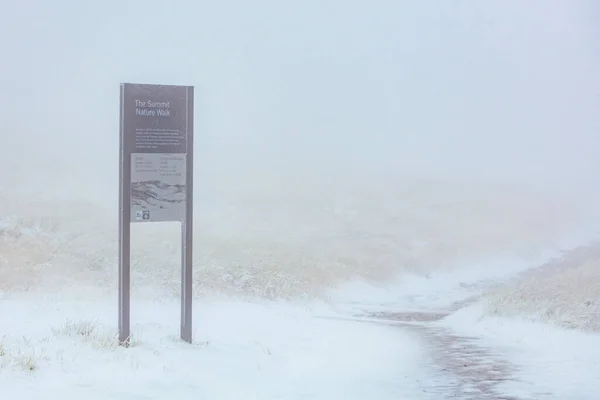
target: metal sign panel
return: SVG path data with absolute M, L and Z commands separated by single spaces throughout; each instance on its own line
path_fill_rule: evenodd
M 120 110 L 120 180 L 119 231 L 119 338 L 120 344 L 129 345 L 130 332 L 130 223 L 177 221 L 182 222 L 182 280 L 181 339 L 191 343 L 192 271 L 193 178 L 193 99 L 194 91 L 192 86 L 156 85 L 125 83 L 121 85 Z

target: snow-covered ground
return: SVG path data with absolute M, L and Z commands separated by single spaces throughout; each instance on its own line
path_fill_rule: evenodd
M 396 295 L 392 304 L 381 294 L 393 291 L 353 285 L 353 301 L 348 305 L 341 297 L 333 302 L 240 301 L 226 296 L 199 299 L 195 302 L 194 323 L 194 343 L 189 345 L 178 340 L 179 304 L 175 299 L 153 298 L 146 293 L 134 294 L 132 309 L 133 346 L 127 350 L 118 346 L 116 340 L 116 295 L 105 287 L 46 294 L 29 291 L 4 291 L 0 298 L 1 329 L 0 344 L 0 384 L 3 393 L 19 399 L 57 398 L 126 399 L 196 398 L 219 399 L 242 397 L 256 399 L 436 399 L 445 393 L 452 399 L 452 388 L 462 384 L 454 371 L 441 373 L 434 360 L 436 348 L 424 337 L 394 322 L 353 316 L 357 310 L 427 312 L 444 309 L 443 297 L 453 301 L 479 294 L 476 275 L 468 274 L 451 282 L 443 275 L 436 275 L 417 283 L 416 279 L 407 281 L 413 287 L 406 297 Z M 594 399 L 600 367 L 600 336 L 509 317 L 490 316 L 488 302 L 505 289 L 499 289 L 488 296 L 440 321 L 426 324 L 445 328 L 456 334 L 477 338 L 478 346 L 492 349 L 516 367 L 515 378 L 496 384 L 495 391 L 519 399 Z M 522 302 L 523 310 L 541 303 L 536 303 Z M 466 387 L 465 394 L 476 389 Z M 342 293 L 350 294 L 347 286 Z M 416 301 L 418 293 L 425 294 Z
M 491 348 L 498 352 L 515 367 L 514 378 L 498 383 L 497 390 L 513 398 L 525 400 L 543 399 L 580 400 L 597 400 L 600 387 L 598 379 L 600 375 L 600 334 L 560 328 L 550 324 L 509 317 L 489 316 L 480 303 L 459 311 L 437 324 L 444 327 L 450 328 L 452 332 L 475 338 L 478 345 L 484 348 Z M 590 318 L 598 318 L 598 314 L 594 314 Z
M 462 197 L 455 192 L 442 196 L 432 188 L 411 186 L 399 194 L 377 208 L 367 198 L 333 199 L 329 205 L 308 197 L 291 204 L 298 191 L 274 200 L 267 207 L 242 197 L 236 205 L 222 201 L 217 208 L 206 207 L 199 228 L 195 265 L 194 343 L 190 345 L 178 341 L 179 315 L 178 226 L 166 224 L 134 225 L 132 316 L 133 347 L 127 349 L 117 346 L 116 248 L 114 218 L 96 203 L 74 203 L 34 196 L 16 201 L 3 197 L 4 214 L 0 223 L 0 388 L 14 399 L 54 398 L 175 399 L 209 398 L 302 399 L 434 399 L 478 393 L 472 381 L 465 383 L 458 372 L 443 368 L 431 337 L 398 321 L 365 316 L 364 312 L 423 313 L 450 312 L 453 304 L 497 289 L 499 282 L 519 290 L 510 279 L 581 243 L 587 243 L 598 233 L 593 224 L 582 229 L 582 216 L 561 212 L 560 202 L 539 208 L 534 201 L 471 191 Z M 534 365 L 542 349 L 527 344 L 537 332 L 521 323 L 504 322 L 522 341 L 516 343 L 493 326 L 483 310 L 477 315 L 467 309 L 436 323 L 460 334 L 481 335 L 482 345 L 518 349 L 521 360 L 509 351 L 503 356 L 516 365 Z M 557 364 L 545 374 L 523 369 L 521 385 L 495 385 L 507 393 L 564 393 L 578 382 L 591 387 L 593 382 L 581 374 L 553 389 L 545 380 L 562 367 Z M 548 340 L 554 346 L 570 337 L 555 330 Z M 589 352 L 575 365 L 593 368 L 594 354 Z M 555 359 L 564 361 L 569 356 L 567 344 Z M 577 289 L 581 279 L 574 279 L 564 293 Z M 494 207 L 504 205 L 505 214 L 495 216 Z M 524 299 L 533 289 L 520 290 Z M 588 399 L 582 388 L 578 399 Z M 549 214 L 563 216 L 548 221 Z
M 549 267 L 525 277 L 514 284 L 494 290 L 485 296 L 482 301 L 486 314 L 501 317 L 517 317 L 530 321 L 551 324 L 568 329 L 576 329 L 586 331 L 600 332 L 600 250 L 597 245 L 588 249 L 584 248 L 576 257 L 572 257 L 568 265 L 560 265 L 555 268 Z
M 112 301 L 39 296 L 23 293 L 4 296 L 0 304 L 2 323 L 0 386 L 4 398 L 35 399 L 45 398 L 134 399 L 222 399 L 239 398 L 262 399 L 326 399 L 409 398 L 420 391 L 418 381 L 422 348 L 404 332 L 384 325 L 364 324 L 314 317 L 318 311 L 292 305 L 272 304 L 250 304 L 246 302 L 207 300 L 195 304 L 195 337 L 192 346 L 178 340 L 179 306 L 175 301 L 146 300 L 133 302 L 133 347 L 126 349 L 117 346 L 115 340 L 116 304 Z
M 485 294 L 475 303 L 434 324 L 450 329 L 452 333 L 476 338 L 477 343 L 484 348 L 493 348 L 502 353 L 505 359 L 515 366 L 514 378 L 498 384 L 497 390 L 520 399 L 539 399 L 552 398 L 569 400 L 598 398 L 600 369 L 600 275 L 599 264 L 600 248 L 597 243 L 580 248 L 537 270 L 532 271 L 514 282 L 499 287 Z

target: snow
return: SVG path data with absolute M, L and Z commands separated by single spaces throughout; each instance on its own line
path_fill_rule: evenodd
M 583 243 L 589 243 L 600 238 L 600 228 L 593 222 L 575 233 L 570 233 L 555 241 L 553 245 L 528 255 L 515 255 L 484 260 L 465 265 L 451 265 L 434 270 L 424 275 L 419 273 L 407 273 L 397 276 L 385 284 L 376 285 L 359 279 L 346 282 L 329 291 L 329 298 L 338 305 L 336 309 L 348 312 L 359 313 L 364 311 L 375 312 L 392 310 L 415 311 L 446 311 L 449 306 L 473 297 L 483 295 L 500 284 L 510 284 L 500 287 L 512 287 L 510 283 L 517 277 L 528 271 L 544 265 L 576 249 Z M 596 281 L 599 286 L 598 267 L 587 272 L 586 279 L 595 272 Z M 578 293 L 578 288 L 575 282 L 567 289 L 568 293 Z M 536 286 L 535 278 L 531 278 L 531 285 Z M 590 285 L 588 291 L 598 286 Z M 572 277 L 581 274 L 571 273 Z M 525 299 L 528 293 L 523 293 Z
M 582 400 L 597 400 L 600 390 L 600 335 L 576 330 L 569 330 L 543 323 L 514 318 L 487 316 L 482 304 L 474 304 L 435 324 L 450 328 L 453 332 L 477 338 L 478 342 L 484 347 L 500 349 L 506 358 L 518 368 L 517 376 L 519 380 L 508 380 L 499 385 L 504 393 L 525 400 L 541 399 Z
M 422 350 L 408 334 L 392 327 L 316 317 L 315 311 L 291 304 L 256 304 L 219 300 L 196 302 L 194 315 L 195 327 L 194 343 L 189 345 L 178 340 L 179 304 L 173 301 L 134 301 L 132 308 L 133 347 L 125 349 L 116 345 L 115 336 L 116 308 L 114 302 L 98 300 L 94 301 L 22 293 L 5 295 L 0 304 L 0 315 L 11 317 L 2 319 L 0 386 L 6 398 L 33 399 L 45 398 L 128 399 L 140 398 L 205 399 L 243 398 L 258 399 L 333 399 L 398 398 L 417 391 L 418 361 Z M 324 309 L 324 316 L 332 314 Z
M 518 317 L 536 322 L 543 322 L 566 328 L 574 328 L 586 331 L 600 331 L 600 250 L 596 247 L 583 252 L 579 260 L 572 260 L 570 268 L 547 269 L 531 275 L 515 284 L 500 288 L 489 293 L 483 298 L 486 314 L 510 317 Z
M 455 202 L 437 196 L 428 204 L 421 196 L 399 208 L 397 198 L 373 214 L 373 203 L 338 205 L 338 217 L 306 200 L 314 208 L 295 214 L 277 202 L 268 204 L 267 211 L 245 204 L 244 210 L 224 218 L 230 208 L 206 210 L 198 232 L 195 259 L 194 344 L 179 341 L 179 225 L 159 223 L 133 227 L 132 266 L 132 329 L 134 346 L 128 349 L 117 346 L 116 239 L 114 216 L 100 206 L 91 216 L 88 203 L 69 203 L 39 198 L 20 201 L 3 199 L 7 214 L 0 219 L 0 381 L 1 392 L 22 399 L 57 398 L 126 399 L 250 398 L 261 399 L 437 399 L 450 392 L 465 400 L 482 389 L 456 372 L 442 369 L 437 354 L 444 342 L 437 342 L 420 327 L 437 326 L 430 322 L 402 322 L 393 316 L 376 318 L 369 312 L 420 313 L 449 312 L 455 303 L 496 290 L 498 283 L 512 287 L 512 279 L 598 235 L 594 223 L 572 235 L 574 228 L 581 228 L 579 216 L 537 225 L 551 214 L 551 206 L 534 215 L 531 202 L 524 206 L 515 199 L 511 217 L 499 222 L 489 205 L 473 213 L 473 207 L 484 200 L 471 198 Z M 552 374 L 522 373 L 522 386 L 501 386 L 507 392 L 524 394 L 555 390 L 539 380 Z M 477 335 L 482 326 L 472 321 L 461 325 L 466 335 Z M 534 347 L 520 353 L 525 364 L 537 359 Z M 594 354 L 579 357 L 583 365 L 593 368 Z M 489 346 L 504 346 L 483 335 L 481 339 Z M 576 290 L 578 279 L 564 291 Z M 533 332 L 522 330 L 525 338 Z
M 500 351 L 505 359 L 517 368 L 516 379 L 507 380 L 498 387 L 505 393 L 520 399 L 536 399 L 549 398 L 581 400 L 597 399 L 600 388 L 598 377 L 600 373 L 600 278 L 599 267 L 600 247 L 596 243 L 578 249 L 538 270 L 534 270 L 519 279 L 490 291 L 472 305 L 462 309 L 434 325 L 449 328 L 455 334 L 474 337 L 483 348 L 492 348 Z
M 81 273 L 60 284 L 66 270 L 59 273 L 50 266 L 37 268 L 41 277 L 54 278 L 35 289 L 0 291 L 0 315 L 10 317 L 0 319 L 0 385 L 4 392 L 21 399 L 55 398 L 126 399 L 250 398 L 261 399 L 366 399 L 435 399 L 453 393 L 466 399 L 483 394 L 471 378 L 466 380 L 456 371 L 442 369 L 436 353 L 449 349 L 436 347 L 433 338 L 406 327 L 412 324 L 388 318 L 368 317 L 365 312 L 385 311 L 431 313 L 450 309 L 453 303 L 487 293 L 480 302 L 459 311 L 440 322 L 412 322 L 413 326 L 441 326 L 463 336 L 477 337 L 482 347 L 501 351 L 504 358 L 519 368 L 518 381 L 509 380 L 494 387 L 496 391 L 526 399 L 551 393 L 565 399 L 592 399 L 594 378 L 600 371 L 597 335 L 563 331 L 550 326 L 489 315 L 484 303 L 498 293 L 520 287 L 511 279 L 598 236 L 593 228 L 526 257 L 499 258 L 483 264 L 445 266 L 425 274 L 405 273 L 384 285 L 358 279 L 336 286 L 322 299 L 273 300 L 236 298 L 226 293 L 209 295 L 201 292 L 194 301 L 194 341 L 191 346 L 178 340 L 179 301 L 146 285 L 134 285 L 132 300 L 133 347 L 126 349 L 116 345 L 117 298 L 114 287 L 104 281 L 90 287 L 91 276 Z M 44 246 L 73 238 L 53 235 L 61 230 L 52 225 L 6 219 L 2 228 L 5 232 L 4 245 L 17 250 L 43 239 Z M 5 267 L 5 276 L 21 282 L 26 278 Z M 536 284 L 533 278 L 521 293 L 524 300 Z M 573 291 L 582 280 L 575 278 L 565 291 Z M 587 373 L 565 374 L 566 365 L 569 370 L 583 370 Z M 579 266 L 589 272 L 596 268 L 589 263 Z M 577 277 L 576 268 L 560 275 Z M 48 247 L 36 247 L 41 255 Z M 49 282 L 59 285 L 51 291 Z M 21 247 L 11 247 L 16 240 Z M 493 287 L 502 282 L 502 289 Z
M 502 273 L 506 259 L 511 263 L 533 258 L 553 245 L 557 235 L 579 228 L 589 211 L 575 208 L 564 198 L 549 199 L 526 190 L 504 191 L 500 188 L 420 182 L 415 180 L 376 182 L 326 182 L 300 180 L 292 185 L 260 181 L 265 187 L 239 188 L 240 183 L 222 182 L 217 192 L 206 186 L 198 196 L 198 211 L 195 215 L 194 255 L 196 290 L 205 293 L 215 292 L 274 299 L 324 296 L 331 288 L 355 281 L 377 286 L 393 286 L 395 277 L 425 282 L 435 274 L 453 279 L 468 265 L 474 274 L 484 274 L 486 267 Z M 12 193 L 0 199 L 1 219 L 10 218 L 10 231 L 1 241 L 0 260 L 10 268 L 32 273 L 27 282 L 18 282 L 10 276 L 11 286 L 42 288 L 49 275 L 39 273 L 37 266 L 47 263 L 56 273 L 73 277 L 73 284 L 115 285 L 115 267 L 117 260 L 117 210 L 107 194 L 115 191 L 51 190 L 41 187 L 40 192 L 53 193 L 56 198 Z M 180 227 L 176 222 L 132 225 L 132 260 L 134 283 L 172 294 L 179 290 L 178 272 Z

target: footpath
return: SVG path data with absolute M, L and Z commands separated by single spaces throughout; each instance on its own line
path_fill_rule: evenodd
M 482 346 L 478 342 L 478 338 L 455 334 L 450 329 L 438 327 L 434 323 L 477 301 L 479 297 L 473 297 L 455 304 L 443 312 L 368 312 L 360 316 L 394 325 L 399 328 L 413 333 L 427 348 L 432 366 L 432 376 L 429 382 L 419 382 L 423 392 L 423 399 L 492 400 L 527 400 L 556 398 L 550 393 L 537 392 L 529 393 L 525 399 L 508 395 L 502 392 L 500 385 L 507 381 L 520 381 L 519 367 L 509 362 L 501 350 Z M 596 243 L 587 246 L 580 247 L 566 253 L 562 256 L 515 278 L 520 279 L 524 277 L 566 268 L 577 265 L 594 258 L 600 258 L 600 246 Z
M 450 314 L 430 313 L 381 313 L 371 316 L 385 320 L 395 320 L 394 325 L 413 333 L 425 344 L 433 364 L 431 382 L 418 382 L 423 389 L 424 399 L 494 400 L 523 400 L 518 398 L 504 395 L 497 386 L 504 381 L 518 379 L 518 368 L 508 362 L 500 351 L 489 348 L 484 348 L 476 343 L 476 338 L 457 335 L 444 328 L 430 325 L 434 322 Z M 437 375 L 441 379 L 435 379 Z

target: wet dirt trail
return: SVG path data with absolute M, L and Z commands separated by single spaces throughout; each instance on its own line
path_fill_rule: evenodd
M 525 400 L 554 398 L 551 393 L 529 393 L 526 399 L 504 394 L 500 384 L 509 381 L 519 382 L 519 367 L 510 363 L 501 349 L 485 347 L 478 343 L 478 338 L 455 334 L 451 330 L 437 326 L 434 323 L 479 300 L 480 296 L 475 296 L 450 306 L 445 312 L 366 312 L 358 317 L 367 317 L 372 321 L 389 324 L 412 333 L 425 346 L 431 363 L 432 377 L 430 381 L 420 381 L 419 384 L 423 391 L 423 399 L 490 400 Z M 582 263 L 592 258 L 600 257 L 600 246 L 595 243 L 573 250 L 537 268 L 528 271 L 514 279 L 565 268 Z
M 425 398 L 468 400 L 521 400 L 521 399 L 503 394 L 498 385 L 506 381 L 518 380 L 518 368 L 507 361 L 500 350 L 483 347 L 477 343 L 476 338 L 457 335 L 443 328 L 432 326 L 431 322 L 438 320 L 449 314 L 433 313 L 382 313 L 371 316 L 384 320 L 395 321 L 393 325 L 413 333 L 424 344 L 430 358 L 433 380 L 419 382 Z M 436 375 L 443 379 L 435 379 Z

